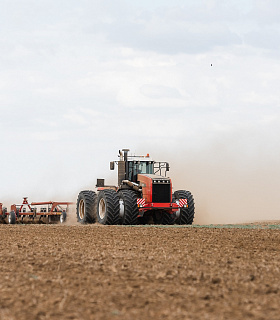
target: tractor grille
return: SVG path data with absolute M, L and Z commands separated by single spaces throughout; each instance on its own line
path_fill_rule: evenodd
M 170 201 L 170 184 L 156 183 L 158 184 L 153 184 L 152 198 L 152 202 L 157 203 L 169 203 Z

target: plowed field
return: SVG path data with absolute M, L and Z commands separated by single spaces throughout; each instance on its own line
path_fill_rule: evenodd
M 0 319 L 18 320 L 43 319 L 213 319 L 280 319 L 280 230 L 267 228 L 260 225 L 255 228 L 181 228 L 101 226 L 97 225 L 76 226 L 54 225 L 0 225 L 0 249 L 1 255 L 0 278 Z

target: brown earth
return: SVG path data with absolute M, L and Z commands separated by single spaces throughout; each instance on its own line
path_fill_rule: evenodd
M 127 227 L 90 225 L 86 226 L 44 225 L 0 225 L 1 240 L 0 245 L 1 258 L 0 279 L 0 320 L 39 319 L 193 319 L 280 319 L 279 311 L 280 303 L 280 230 L 261 229 L 170 228 L 148 227 Z

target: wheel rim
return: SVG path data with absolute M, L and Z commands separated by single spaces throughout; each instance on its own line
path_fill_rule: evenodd
M 125 208 L 124 201 L 125 200 L 121 199 L 119 201 L 119 211 L 120 209 L 119 213 L 120 211 L 120 216 L 123 217 L 124 215 Z
M 82 220 L 84 218 L 85 214 L 85 204 L 83 199 L 81 199 L 79 203 L 79 218 Z
M 104 199 L 102 197 L 99 202 L 99 217 L 103 220 L 105 218 L 106 210 L 106 203 Z
M 60 217 L 60 223 L 63 223 L 64 221 L 63 214 L 61 214 Z
M 180 217 L 181 209 L 180 207 L 175 213 L 176 218 L 179 218 Z M 179 207 L 179 199 L 176 199 L 175 202 Z
M 11 214 L 9 214 L 8 221 L 10 225 L 11 223 Z

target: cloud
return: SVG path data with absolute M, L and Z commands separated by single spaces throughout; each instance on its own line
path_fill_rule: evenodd
M 139 17 L 130 18 L 114 21 L 112 24 L 104 26 L 103 32 L 105 32 L 106 36 L 110 41 L 123 46 L 136 48 L 142 50 L 168 54 L 189 53 L 193 54 L 200 52 L 206 52 L 218 46 L 225 46 L 241 44 L 241 40 L 238 34 L 230 30 L 226 24 L 222 21 L 210 19 L 214 21 L 205 21 L 198 15 L 196 20 L 193 15 L 191 18 L 187 15 L 178 14 L 168 15 L 168 8 L 165 12 L 157 12 L 153 15 L 143 15 Z
M 158 98 L 165 99 L 174 99 L 181 98 L 181 95 L 179 91 L 175 88 L 165 86 L 151 85 L 145 84 L 147 85 L 143 85 L 140 89 L 140 93 L 149 98 L 154 99 L 160 99 Z
M 268 25 L 276 27 L 279 23 L 280 13 L 280 6 L 279 1 L 275 0 L 256 0 L 252 2 L 252 10 L 248 13 L 248 17 L 253 20 L 260 24 L 268 26 Z
M 261 48 L 272 52 L 276 52 L 278 56 L 278 54 L 280 46 L 280 29 L 262 28 L 261 29 L 255 30 L 244 35 L 244 38 L 247 44 L 257 48 Z

